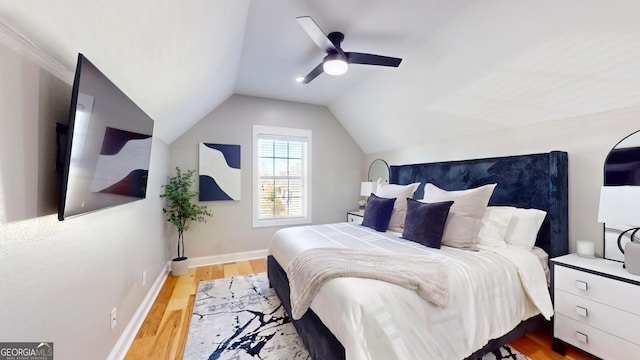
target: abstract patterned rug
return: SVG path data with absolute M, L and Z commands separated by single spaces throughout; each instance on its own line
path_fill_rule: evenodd
M 273 289 L 269 289 L 266 273 L 257 274 L 200 282 L 196 297 L 184 354 L 185 360 L 199 360 L 203 359 L 218 360 L 312 360 Z M 497 353 L 485 355 L 481 360 L 528 360 L 526 356 L 505 345 Z

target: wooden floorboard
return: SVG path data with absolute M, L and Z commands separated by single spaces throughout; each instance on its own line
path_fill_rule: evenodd
M 155 336 L 160 326 L 163 315 L 166 311 L 166 308 L 170 300 L 177 281 L 177 277 L 168 277 L 165 282 L 158 295 L 138 333 L 136 339 Z
M 172 310 L 164 320 L 153 342 L 152 348 L 147 350 L 147 359 L 179 359 L 176 356 L 183 315 L 184 310 Z
M 195 302 L 195 294 L 191 294 L 189 298 L 190 298 L 188 307 L 185 311 L 183 321 L 184 327 L 188 330 L 189 328 Z M 180 331 L 180 339 L 177 345 L 176 354 L 176 359 L 182 359 L 184 351 L 184 346 L 185 348 L 188 332 L 189 331 Z
M 168 359 L 182 359 L 197 290 L 199 282 L 227 277 L 244 275 L 266 271 L 266 265 L 265 258 L 231 263 L 191 268 L 188 273 L 180 277 L 168 276 L 129 350 L 125 358 L 127 360 Z M 591 356 L 576 349 L 568 346 L 566 356 L 561 356 L 551 350 L 551 337 L 544 331 L 538 331 L 526 335 L 509 344 L 533 360 L 595 360 Z

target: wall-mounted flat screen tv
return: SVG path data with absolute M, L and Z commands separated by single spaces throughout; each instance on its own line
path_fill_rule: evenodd
M 67 135 L 66 155 L 63 161 L 63 173 L 61 194 L 58 215 L 60 221 L 70 217 L 146 198 L 146 191 L 152 144 L 153 120 L 114 84 L 83 55 L 79 53 L 72 92 Z

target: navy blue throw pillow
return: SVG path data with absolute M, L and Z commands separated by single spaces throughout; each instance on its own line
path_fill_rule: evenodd
M 455 201 L 450 201 L 430 203 L 424 203 L 408 198 L 407 201 L 407 210 L 402 237 L 429 247 L 438 249 L 441 247 L 442 237 L 446 220 L 448 216 L 450 208 Z
M 376 230 L 384 233 L 388 228 L 396 198 L 384 198 L 371 194 L 365 207 L 365 211 L 362 223 L 362 225 Z

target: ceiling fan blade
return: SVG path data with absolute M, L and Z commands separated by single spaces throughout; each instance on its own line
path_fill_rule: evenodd
M 350 63 L 359 64 L 376 65 L 383 66 L 398 67 L 403 59 L 400 58 L 390 57 L 379 55 L 363 53 L 353 52 L 345 52 L 348 58 Z
M 303 84 L 307 84 L 310 82 L 318 76 L 323 73 L 323 63 L 321 63 L 313 69 L 310 73 L 306 75 L 302 81 L 299 82 Z
M 327 36 L 322 30 L 315 22 L 310 16 L 301 16 L 296 18 L 298 22 L 305 31 L 309 36 L 322 50 L 326 52 L 333 51 L 337 51 L 333 43 L 329 40 Z

